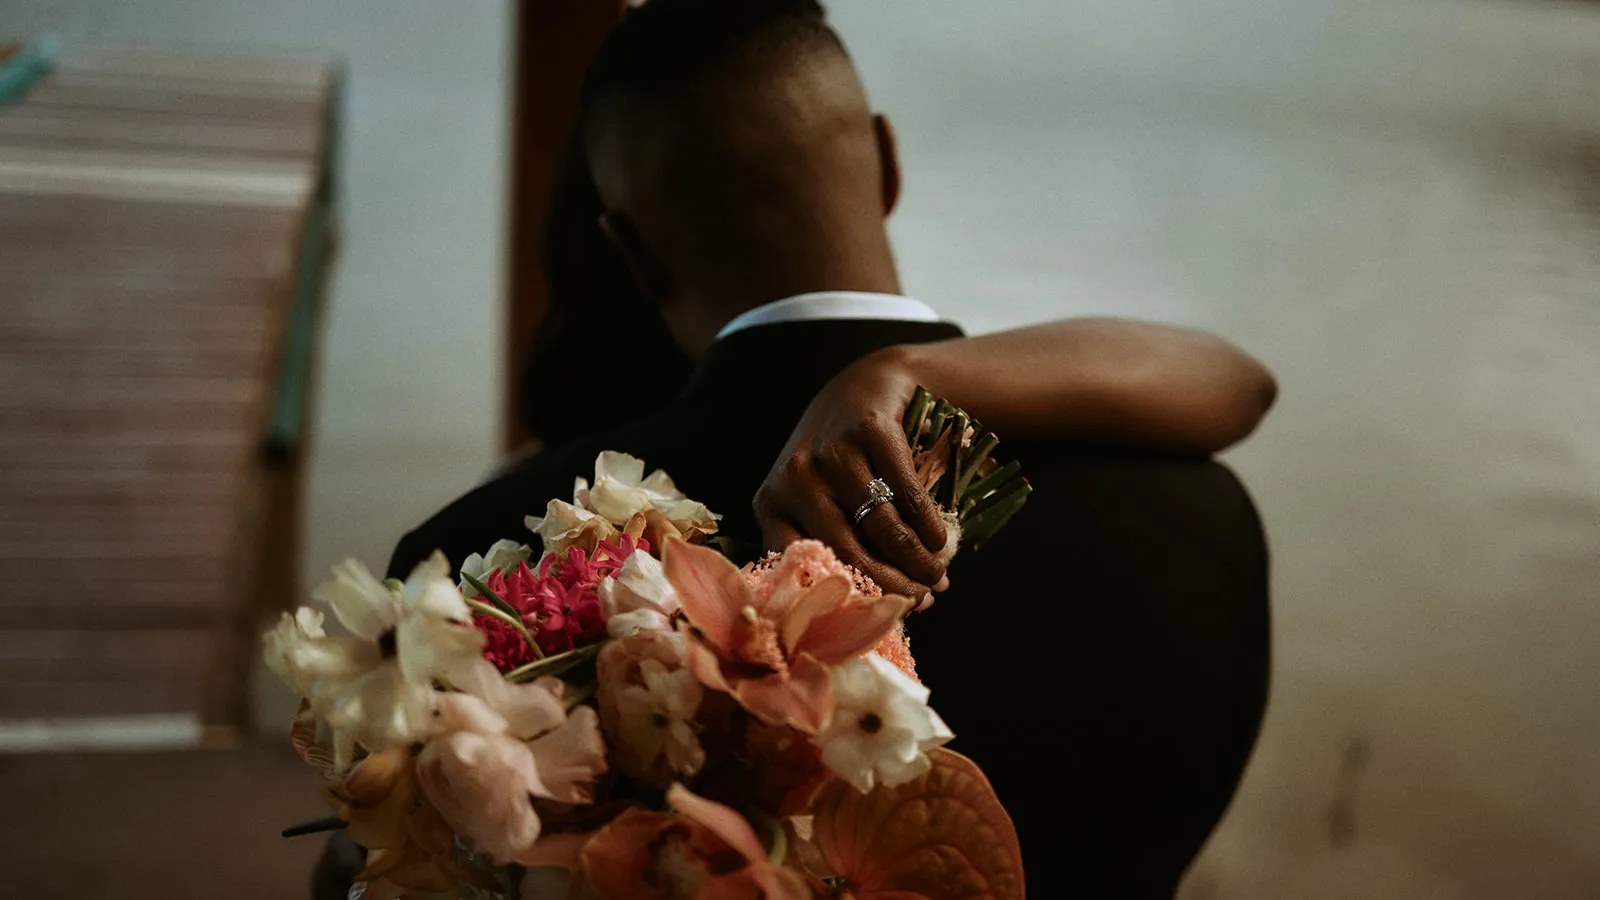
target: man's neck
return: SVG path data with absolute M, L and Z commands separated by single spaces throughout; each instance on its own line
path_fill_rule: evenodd
M 858 258 L 781 274 L 768 269 L 760 276 L 747 275 L 706 286 L 679 301 L 681 307 L 672 325 L 679 342 L 692 357 L 698 359 L 715 340 L 722 328 L 738 315 L 763 305 L 803 294 L 843 291 L 869 293 L 899 294 L 901 285 L 891 258 L 886 255 L 880 259 Z

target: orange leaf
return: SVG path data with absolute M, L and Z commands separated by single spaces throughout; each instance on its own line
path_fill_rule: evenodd
M 1019 900 L 1025 896 L 1020 848 L 1014 826 L 981 770 L 964 756 L 942 748 L 929 753 L 933 766 L 927 774 L 895 789 L 880 787 L 865 796 L 840 779 L 822 788 L 813 807 L 813 840 L 833 873 L 845 879 L 847 892 L 861 900 Z

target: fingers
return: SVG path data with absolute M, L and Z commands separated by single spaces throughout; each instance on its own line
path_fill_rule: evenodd
M 886 592 L 920 600 L 928 595 L 928 585 L 944 584 L 944 567 L 913 530 L 902 521 L 894 504 L 880 504 L 857 525 L 852 516 L 867 495 L 867 485 L 874 476 L 864 450 L 841 440 L 816 453 L 806 448 L 786 450 L 757 492 L 752 505 L 767 549 L 780 550 L 804 536 L 825 542 L 844 561 L 875 581 Z M 913 480 L 911 494 L 927 499 Z
M 919 538 L 899 517 L 890 502 L 873 507 L 856 527 L 865 534 L 867 541 L 885 561 L 893 565 L 919 584 L 930 585 L 938 583 L 944 577 L 944 566 L 928 551 Z
M 781 552 L 794 541 L 802 539 L 803 535 L 792 521 L 781 515 L 764 516 L 758 513 L 758 521 L 762 533 L 764 549 L 768 551 Z
M 889 484 L 895 495 L 895 505 L 903 514 L 904 522 L 910 526 L 930 553 L 937 554 L 947 543 L 947 527 L 937 507 L 917 477 L 910 447 L 899 429 L 879 423 L 866 428 L 863 439 L 872 470 Z
M 910 579 L 921 585 L 934 585 L 943 578 L 945 567 L 901 517 L 894 502 L 877 504 L 855 525 L 886 562 L 900 570 Z M 841 504 L 851 517 L 868 496 L 867 484 L 875 477 L 865 458 L 848 450 L 841 450 L 831 454 L 823 470 L 833 489 L 834 496 L 850 502 Z
M 920 599 L 928 594 L 927 582 L 919 582 L 894 566 L 880 560 L 863 545 L 857 536 L 854 528 L 836 502 L 830 497 L 824 497 L 825 502 L 808 503 L 793 512 L 799 526 L 799 532 L 829 545 L 840 559 L 868 576 L 886 593 Z

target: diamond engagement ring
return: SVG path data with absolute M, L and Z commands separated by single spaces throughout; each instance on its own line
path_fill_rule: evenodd
M 867 484 L 868 498 L 855 512 L 854 521 L 858 524 L 877 506 L 886 503 L 892 502 L 895 496 L 894 492 L 882 478 L 874 478 Z

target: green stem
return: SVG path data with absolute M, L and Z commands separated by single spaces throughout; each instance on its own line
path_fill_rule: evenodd
M 994 471 L 983 477 L 969 487 L 964 493 L 964 498 L 970 498 L 973 503 L 980 501 L 990 492 L 1005 484 L 1021 472 L 1020 462 L 1012 460 Z
M 923 447 L 914 447 L 914 449 L 928 449 L 935 445 L 942 434 L 945 421 L 949 418 L 953 408 L 948 402 L 942 399 L 938 399 L 929 418 L 928 427 L 925 433 L 929 439 L 927 445 Z
M 747 818 L 753 823 L 759 826 L 769 834 L 768 851 L 771 864 L 776 867 L 781 867 L 786 859 L 788 848 L 787 832 L 782 823 L 775 818 L 760 810 L 752 810 Z
M 1019 479 L 980 503 L 971 516 L 963 521 L 963 535 L 975 549 L 989 539 L 1024 506 L 1032 489 L 1026 479 Z
M 1026 503 L 1031 488 L 1018 496 L 1012 501 L 991 513 L 990 520 L 981 524 L 977 534 L 971 545 L 975 552 L 979 550 L 996 534 L 1018 513 L 1023 509 Z
M 908 444 L 915 448 L 922 427 L 934 402 L 931 394 L 923 386 L 918 385 L 906 410 L 903 420 L 903 428 Z
M 558 675 L 585 662 L 598 654 L 604 644 L 595 644 L 545 658 L 518 668 L 506 674 L 505 680 L 516 683 L 529 681 L 544 675 Z
M 588 682 L 576 687 L 569 684 L 563 699 L 566 707 L 569 711 L 586 702 L 597 694 L 598 688 L 598 682 Z
M 1026 479 L 1019 478 L 1008 482 L 1004 486 L 987 496 L 981 497 L 963 519 L 963 525 L 969 521 L 973 521 L 985 515 L 988 511 L 1002 503 L 1008 501 L 1014 494 L 1028 487 Z
M 343 819 L 336 815 L 313 820 L 283 829 L 281 833 L 282 837 L 287 838 L 344 829 L 348 825 Z
M 949 435 L 947 466 L 945 474 L 941 480 L 940 493 L 943 498 L 943 505 L 950 511 L 955 512 L 958 508 L 957 486 L 960 476 L 963 443 L 969 423 L 969 416 L 962 410 L 956 409 L 947 428 Z
M 961 464 L 962 472 L 956 487 L 957 498 L 963 499 L 967 496 L 969 486 L 978 470 L 997 446 L 1000 439 L 992 433 L 982 433 L 964 453 Z

